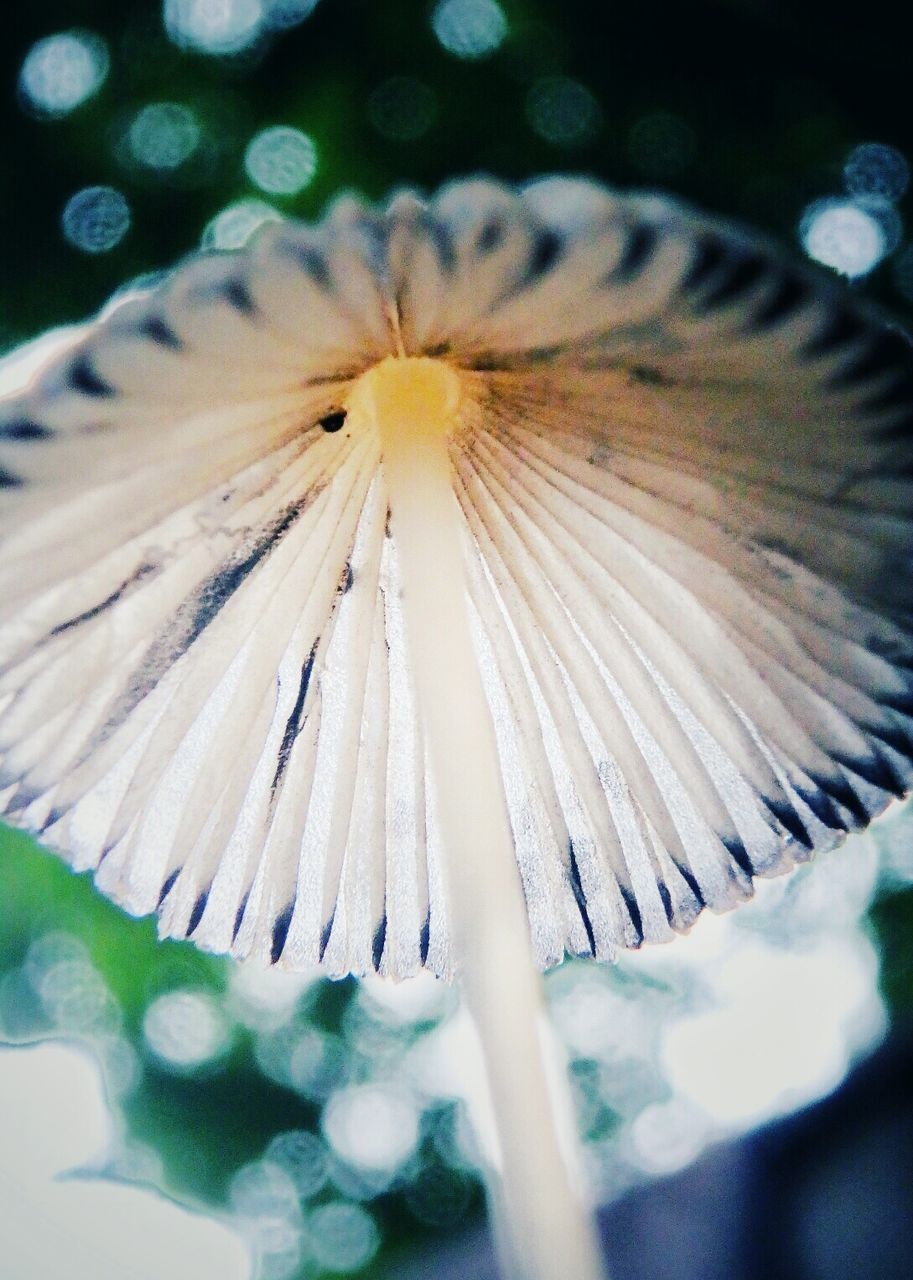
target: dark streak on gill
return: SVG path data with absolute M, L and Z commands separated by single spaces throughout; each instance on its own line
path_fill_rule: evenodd
M 769 263 L 762 255 L 753 253 L 740 253 L 734 257 L 728 265 L 728 270 L 722 278 L 715 281 L 696 303 L 696 309 L 703 314 L 735 302 L 743 294 L 756 286 L 763 280 L 769 269 Z
M 425 918 L 420 931 L 419 945 L 420 953 L 420 962 L 423 968 L 427 963 L 430 946 L 430 930 L 431 924 L 429 913 Z
M 818 333 L 803 345 L 802 353 L 806 358 L 819 359 L 832 354 L 862 338 L 867 329 L 865 321 L 856 313 L 842 306 L 835 306 L 826 319 Z
M 587 900 L 580 876 L 573 840 L 568 839 L 568 850 L 571 886 L 586 933 L 591 956 L 596 956 L 596 946 L 593 928 L 588 912 Z
M 890 374 L 904 372 L 908 369 L 913 353 L 913 348 L 906 336 L 895 330 L 888 330 L 873 336 L 861 354 L 849 364 L 842 367 L 827 380 L 827 387 L 835 389 L 850 388 Z
M 48 639 L 61 635 L 88 621 L 97 617 L 119 601 L 127 590 L 132 586 L 146 578 L 157 570 L 158 566 L 154 563 L 144 562 L 112 592 L 100 602 L 94 606 L 56 626 L 48 634 Z
M 384 913 L 374 934 L 372 945 L 372 963 L 375 970 L 379 972 L 384 950 L 386 940 L 387 922 L 386 912 Z
M 318 956 L 319 961 L 322 961 L 329 943 L 335 918 L 335 909 L 322 929 L 320 940 Z
M 304 244 L 285 240 L 278 243 L 277 248 L 286 256 L 290 257 L 304 274 L 308 276 L 318 287 L 325 291 L 329 291 L 331 286 L 331 276 L 326 259 L 322 253 L 314 247 Z
M 720 838 L 733 863 L 739 868 L 750 878 L 755 877 L 756 871 L 744 843 L 736 837 L 722 836 Z
M 156 909 L 159 910 L 179 877 L 182 868 L 179 867 L 171 872 L 166 878 L 163 883 L 158 897 Z
M 248 890 L 241 899 L 235 917 L 232 934 L 232 943 L 234 943 L 240 930 L 249 898 L 250 889 Z
M 293 899 L 283 910 L 275 920 L 272 933 L 270 959 L 271 963 L 275 965 L 280 958 L 284 949 L 295 905 Z
M 176 351 L 183 349 L 183 341 L 173 328 L 160 316 L 150 315 L 141 320 L 136 330 L 140 336 L 162 347 Z
M 213 293 L 216 298 L 223 301 L 241 313 L 247 316 L 253 316 L 258 309 L 246 281 L 239 278 L 230 278 L 217 287 Z
M 313 499 L 320 487 L 316 486 L 297 501 L 284 509 L 274 522 L 262 531 L 249 549 L 242 548 L 226 561 L 181 603 L 169 624 L 165 626 L 147 648 L 133 679 L 116 704 L 106 722 L 88 745 L 85 754 L 90 753 L 110 737 L 211 624 L 251 574 L 276 547 Z
M 703 909 L 707 904 L 700 886 L 690 868 L 680 862 L 675 861 L 674 865 L 692 893 L 698 904 Z
M 478 233 L 476 247 L 478 253 L 485 254 L 492 252 L 502 244 L 505 236 L 505 227 L 503 219 L 493 214 L 485 221 Z
M 777 820 L 794 839 L 808 850 L 813 849 L 813 842 L 805 826 L 793 808 L 791 804 L 768 799 L 766 802 L 767 806 Z
M 746 326 L 749 331 L 762 332 L 775 327 L 792 315 L 810 299 L 811 289 L 808 283 L 797 275 L 787 272 L 779 276 L 770 294 L 753 313 Z
M 619 885 L 620 892 L 635 932 L 635 948 L 640 946 L 644 940 L 642 916 L 634 894 L 631 890 Z
M 639 223 L 630 230 L 619 262 L 609 273 L 605 280 L 605 284 L 623 285 L 630 281 L 643 270 L 653 253 L 657 243 L 658 235 L 657 229 L 647 223 Z
M 457 264 L 456 250 L 449 229 L 439 220 L 426 211 L 419 219 L 418 228 L 423 231 L 433 246 L 440 266 L 445 275 L 451 275 L 455 272 Z
M 190 914 L 187 927 L 186 934 L 188 938 L 192 936 L 201 921 L 208 899 L 208 889 L 201 891 L 195 902 Z
M 315 641 L 305 662 L 302 666 L 297 697 L 286 724 L 278 753 L 276 766 L 270 788 L 272 796 L 276 795 L 286 771 L 293 746 L 303 727 L 303 712 L 315 660 L 319 638 Z
M 564 247 L 563 239 L 558 232 L 550 228 L 540 228 L 535 233 L 530 251 L 526 272 L 523 284 L 528 285 L 534 283 L 551 270 L 558 260 Z
M 30 442 L 47 439 L 54 435 L 53 430 L 47 426 L 29 419 L 20 419 L 0 425 L 0 440 L 19 442 Z
M 88 353 L 83 353 L 75 358 L 69 366 L 66 376 L 69 387 L 81 394 L 94 398 L 109 398 L 116 395 L 116 389 L 108 382 L 99 375 Z

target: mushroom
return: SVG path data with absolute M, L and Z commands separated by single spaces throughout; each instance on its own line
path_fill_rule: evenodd
M 549 1077 L 538 972 L 572 953 L 601 958 L 687 930 L 702 909 L 725 910 L 751 896 L 754 877 L 776 875 L 845 838 L 910 789 L 913 770 L 913 356 L 907 339 L 828 280 L 790 263 L 764 241 L 662 198 L 616 194 L 592 182 L 550 177 L 516 190 L 484 179 L 451 183 L 427 202 L 401 193 L 378 211 L 343 198 L 317 227 L 272 223 L 239 253 L 194 256 L 153 290 L 121 299 L 0 411 L 0 812 L 56 849 L 131 913 L 159 912 L 161 933 L 282 966 L 405 977 L 423 968 L 460 980 L 481 1037 L 499 1124 L 504 1179 L 493 1195 L 507 1272 L 531 1280 L 590 1280 L 600 1274 L 598 1246 L 567 1167 L 560 1089 Z

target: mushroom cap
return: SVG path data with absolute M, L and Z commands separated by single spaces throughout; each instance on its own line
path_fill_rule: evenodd
M 359 381 L 390 356 L 440 360 L 459 377 L 460 397 L 447 429 L 474 642 L 496 734 L 503 786 L 537 959 L 544 967 L 573 952 L 601 957 L 687 929 L 705 905 L 721 911 L 752 895 L 753 877 L 778 874 L 863 826 L 913 781 L 913 352 L 907 338 L 826 278 L 793 264 L 769 243 L 660 197 L 618 194 L 588 181 L 550 178 L 516 189 L 479 178 L 447 185 L 427 202 L 405 192 L 378 209 L 341 199 L 319 225 L 267 224 L 243 251 L 191 257 L 154 289 L 116 302 L 0 412 L 0 812 L 56 849 L 132 913 L 160 912 L 161 933 L 296 968 L 322 961 L 331 973 L 453 971 L 439 825 L 423 747 L 379 442 L 359 412 Z

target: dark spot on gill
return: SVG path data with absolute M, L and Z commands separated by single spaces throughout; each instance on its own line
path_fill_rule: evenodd
M 372 963 L 375 970 L 379 972 L 386 940 L 387 922 L 386 912 L 382 916 L 374 935 L 372 943 Z
M 869 758 L 842 758 L 835 754 L 834 758 L 846 769 L 873 786 L 899 798 L 904 796 L 906 788 L 903 779 L 899 777 L 889 760 L 872 744 Z
M 71 389 L 93 398 L 109 398 L 116 394 L 115 388 L 98 374 L 88 353 L 83 353 L 72 361 L 67 371 L 67 381 Z
M 478 234 L 476 243 L 477 253 L 486 254 L 493 251 L 503 242 L 505 231 L 503 220 L 495 215 L 485 221 Z
M 151 315 L 144 318 L 137 327 L 138 334 L 160 346 L 176 351 L 183 349 L 184 343 L 174 329 L 161 316 Z
M 686 865 L 676 861 L 674 865 L 684 880 L 699 906 L 703 908 L 706 906 L 706 901 L 699 884 L 690 868 Z
M 425 917 L 420 932 L 420 962 L 423 967 L 426 965 L 430 947 L 430 914 Z
M 251 316 L 255 314 L 258 309 L 246 281 L 239 278 L 230 278 L 219 285 L 214 291 L 214 297 L 225 302 L 244 315 Z
M 900 372 L 896 378 L 891 381 L 887 387 L 874 393 L 861 402 L 859 406 L 863 411 L 876 413 L 894 409 L 904 409 L 913 407 L 913 368 L 908 368 Z
M 563 240 L 557 231 L 550 228 L 539 228 L 534 236 L 529 256 L 524 283 L 528 285 L 534 283 L 550 270 L 556 263 L 564 246 Z
M 29 442 L 47 439 L 54 435 L 53 430 L 49 427 L 29 419 L 19 419 L 14 421 L 0 424 L 0 440 L 6 440 L 18 442 Z
M 630 378 L 635 382 L 647 385 L 662 386 L 674 385 L 674 381 L 659 370 L 648 366 L 632 366 L 629 371 Z
M 294 743 L 301 731 L 303 724 L 303 713 L 313 669 L 319 637 L 314 642 L 307 658 L 302 667 L 296 700 L 288 718 L 283 734 L 271 787 L 272 795 L 276 794 L 283 779 Z
M 433 246 L 439 263 L 443 272 L 447 275 L 452 275 L 456 269 L 457 259 L 456 251 L 450 231 L 442 222 L 426 211 L 421 216 L 418 223 L 419 229 L 425 233 Z
M 697 309 L 702 312 L 708 312 L 734 302 L 743 294 L 759 283 L 768 271 L 769 265 L 766 259 L 760 255 L 751 253 L 740 253 L 733 256 L 726 264 L 727 270 L 702 296 L 697 305 Z
M 649 224 L 640 222 L 630 230 L 619 261 L 606 278 L 605 284 L 627 284 L 644 269 L 653 253 L 658 239 L 657 229 Z
M 819 789 L 829 795 L 833 801 L 848 811 L 856 825 L 862 826 L 867 824 L 871 816 L 869 812 L 848 780 L 842 776 L 829 776 L 825 777 L 810 775 L 812 780 Z
M 867 325 L 858 314 L 844 307 L 835 307 L 825 321 L 819 332 L 804 345 L 801 352 L 805 357 L 818 358 L 830 355 L 858 340 L 866 333 Z
M 157 901 L 156 910 L 159 910 L 179 877 L 182 868 L 179 867 L 170 873 L 166 878 L 162 885 Z
M 335 909 L 325 924 L 321 932 L 318 957 L 320 961 L 322 961 L 329 943 L 335 918 Z
M 334 433 L 339 431 L 345 423 L 347 416 L 346 410 L 335 410 L 319 420 L 320 427 L 327 433 Z
M 293 259 L 300 269 L 321 289 L 328 290 L 331 284 L 331 276 L 326 259 L 320 251 L 309 245 L 287 241 L 282 241 L 277 247 L 285 254 Z
M 718 236 L 708 234 L 700 237 L 695 244 L 694 254 L 690 265 L 681 282 L 681 290 L 687 292 L 701 287 L 723 263 L 727 255 L 726 246 Z
M 846 832 L 848 828 L 830 796 L 822 789 L 809 790 L 809 788 L 797 786 L 797 793 L 814 815 L 823 825 L 832 830 Z
M 587 900 L 580 876 L 573 840 L 569 839 L 568 844 L 569 869 L 571 886 L 587 937 L 590 955 L 595 956 L 596 948 L 594 933 L 588 910 Z
M 208 889 L 201 892 L 195 902 L 189 917 L 186 933 L 186 937 L 191 937 L 198 926 L 204 913 L 208 897 Z
M 796 274 L 782 273 L 770 294 L 753 313 L 746 327 L 750 331 L 761 332 L 774 327 L 785 320 L 803 305 L 811 296 L 811 289 L 808 283 Z
M 793 808 L 789 803 L 767 800 L 767 806 L 776 819 L 797 842 L 809 850 L 813 848 L 813 842 L 806 828 Z
M 280 958 L 284 949 L 294 909 L 294 899 L 283 910 L 276 919 L 273 928 L 271 944 L 270 961 L 275 965 Z
M 235 917 L 232 934 L 232 943 L 234 943 L 240 930 L 249 898 L 250 889 L 243 896 L 239 904 Z
M 644 940 L 642 918 L 636 899 L 632 891 L 624 886 L 619 885 L 620 892 L 635 932 L 635 947 L 639 947 Z
M 736 837 L 720 836 L 721 842 L 727 850 L 732 861 L 739 868 L 749 877 L 754 877 L 755 869 L 743 842 Z
M 873 337 L 859 357 L 828 378 L 827 386 L 837 389 L 851 387 L 894 372 L 899 374 L 908 371 L 913 354 L 913 349 L 909 340 L 896 330 L 887 330 Z
M 43 835 L 47 832 L 63 818 L 68 811 L 67 807 L 54 805 L 52 806 L 40 828 L 40 834 Z

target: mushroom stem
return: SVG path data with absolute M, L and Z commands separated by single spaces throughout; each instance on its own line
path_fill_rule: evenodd
M 455 495 L 449 450 L 450 430 L 456 424 L 460 393 L 458 376 L 439 361 L 412 359 L 385 362 L 375 370 L 371 410 L 379 432 L 393 535 L 400 563 L 405 622 L 442 846 L 452 945 L 465 1001 L 479 1033 L 496 1124 L 502 1177 L 490 1179 L 490 1208 L 505 1275 L 514 1280 L 602 1280 L 604 1273 L 595 1228 L 570 1167 L 577 1151 L 567 1079 L 549 1066 L 545 1043 L 550 1033 L 502 785 L 493 723 L 471 634 L 462 523 Z

